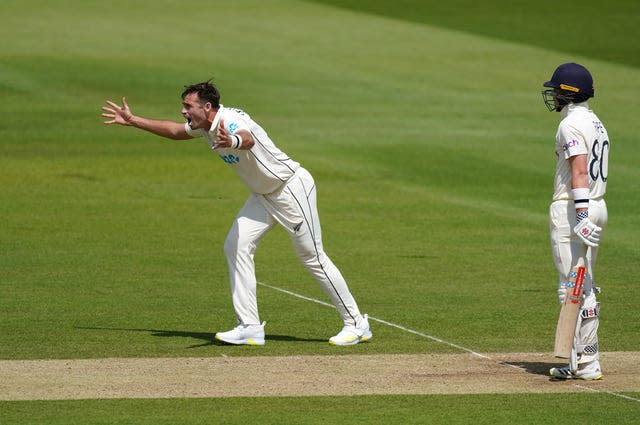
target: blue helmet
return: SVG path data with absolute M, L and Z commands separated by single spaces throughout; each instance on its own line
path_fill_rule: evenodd
M 574 63 L 566 63 L 557 67 L 550 80 L 544 83 L 542 86 L 552 88 L 542 92 L 545 103 L 550 110 L 560 111 L 566 104 L 583 102 L 594 96 L 593 80 L 591 74 L 584 66 Z

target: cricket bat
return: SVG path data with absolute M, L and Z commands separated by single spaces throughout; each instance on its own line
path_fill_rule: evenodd
M 583 285 L 586 271 L 583 257 L 580 257 L 576 265 L 572 270 L 569 277 L 570 285 L 565 301 L 561 308 L 557 325 L 555 339 L 554 356 L 561 358 L 569 358 L 572 350 L 583 290 Z

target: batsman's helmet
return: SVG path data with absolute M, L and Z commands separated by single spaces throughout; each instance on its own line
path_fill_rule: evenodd
M 557 67 L 550 80 L 542 85 L 551 89 L 542 91 L 544 102 L 550 111 L 560 111 L 566 104 L 583 102 L 594 96 L 593 80 L 591 74 L 584 66 L 574 63 L 566 63 Z

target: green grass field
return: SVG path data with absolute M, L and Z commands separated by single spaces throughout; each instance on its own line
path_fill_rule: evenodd
M 104 126 L 99 115 L 104 100 L 126 96 L 135 114 L 180 121 L 180 92 L 185 84 L 214 78 L 222 92 L 222 104 L 242 107 L 261 123 L 280 147 L 310 170 L 316 179 L 326 250 L 345 275 L 361 309 L 370 315 L 481 352 L 551 352 L 556 317 L 555 272 L 549 250 L 547 216 L 554 168 L 553 139 L 559 115 L 545 111 L 539 91 L 558 63 L 580 61 L 594 73 L 596 97 L 591 104 L 605 124 L 612 140 L 608 193 L 609 221 L 600 254 L 597 278 L 603 289 L 600 341 L 603 351 L 639 351 L 637 316 L 640 294 L 632 277 L 640 256 L 639 120 L 640 50 L 637 43 L 640 2 L 567 1 L 565 13 L 555 14 L 556 3 L 444 1 L 351 2 L 282 0 L 218 2 L 152 0 L 129 2 L 5 0 L 0 4 L 0 215 L 0 360 L 126 357 L 194 357 L 457 352 L 456 348 L 373 322 L 374 341 L 339 351 L 325 341 L 342 327 L 334 310 L 260 286 L 261 317 L 267 321 L 267 344 L 258 350 L 212 345 L 214 333 L 235 326 L 222 247 L 230 222 L 248 194 L 244 185 L 199 141 L 173 142 L 127 128 Z M 636 421 L 640 403 L 605 394 L 582 393 L 579 400 L 597 407 L 597 417 L 561 403 L 560 395 L 387 396 L 230 399 L 116 400 L 0 402 L 0 423 L 103 424 L 217 423 L 333 423 L 358 420 L 379 423 L 541 423 L 537 411 L 551 412 L 543 423 L 568 423 L 552 411 L 568 411 L 575 420 L 618 423 Z M 274 230 L 264 239 L 256 255 L 259 281 L 326 302 L 322 293 L 297 260 L 284 231 Z

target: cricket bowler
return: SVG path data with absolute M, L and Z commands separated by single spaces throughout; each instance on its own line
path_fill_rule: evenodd
M 564 305 L 568 295 L 573 295 L 575 277 L 570 274 L 583 264 L 584 274 L 575 330 L 571 329 L 572 346 L 568 366 L 551 368 L 550 375 L 557 379 L 572 379 L 595 380 L 603 378 L 599 361 L 598 329 L 600 306 L 595 297 L 599 290 L 595 285 L 595 267 L 602 233 L 607 224 L 608 214 L 604 198 L 607 186 L 610 140 L 604 125 L 589 106 L 588 99 L 594 97 L 593 79 L 590 73 L 584 66 L 574 63 L 566 63 L 557 67 L 550 80 L 544 83 L 543 98 L 547 108 L 560 114 L 560 120 L 555 139 L 555 152 L 557 159 L 552 202 L 550 206 L 550 233 L 552 253 L 559 276 L 558 293 L 560 304 Z
M 265 323 L 260 321 L 257 302 L 254 254 L 259 243 L 266 233 L 277 225 L 282 226 L 288 234 L 299 259 L 315 279 L 336 308 L 343 322 L 343 329 L 328 340 L 330 344 L 339 346 L 354 345 L 372 338 L 367 315 L 362 315 L 341 273 L 324 251 L 316 202 L 316 185 L 310 173 L 277 147 L 262 127 L 241 109 L 226 107 L 220 103 L 219 90 L 208 81 L 186 86 L 182 94 L 182 114 L 186 122 L 177 122 L 144 118 L 133 114 L 125 98 L 120 105 L 108 100 L 102 108 L 102 117 L 108 119 L 103 123 L 135 127 L 169 139 L 180 140 L 204 138 L 211 152 L 235 172 L 249 189 L 250 195 L 236 216 L 224 244 L 233 305 L 238 325 L 227 332 L 217 332 L 215 338 L 222 342 L 235 345 L 265 345 Z

